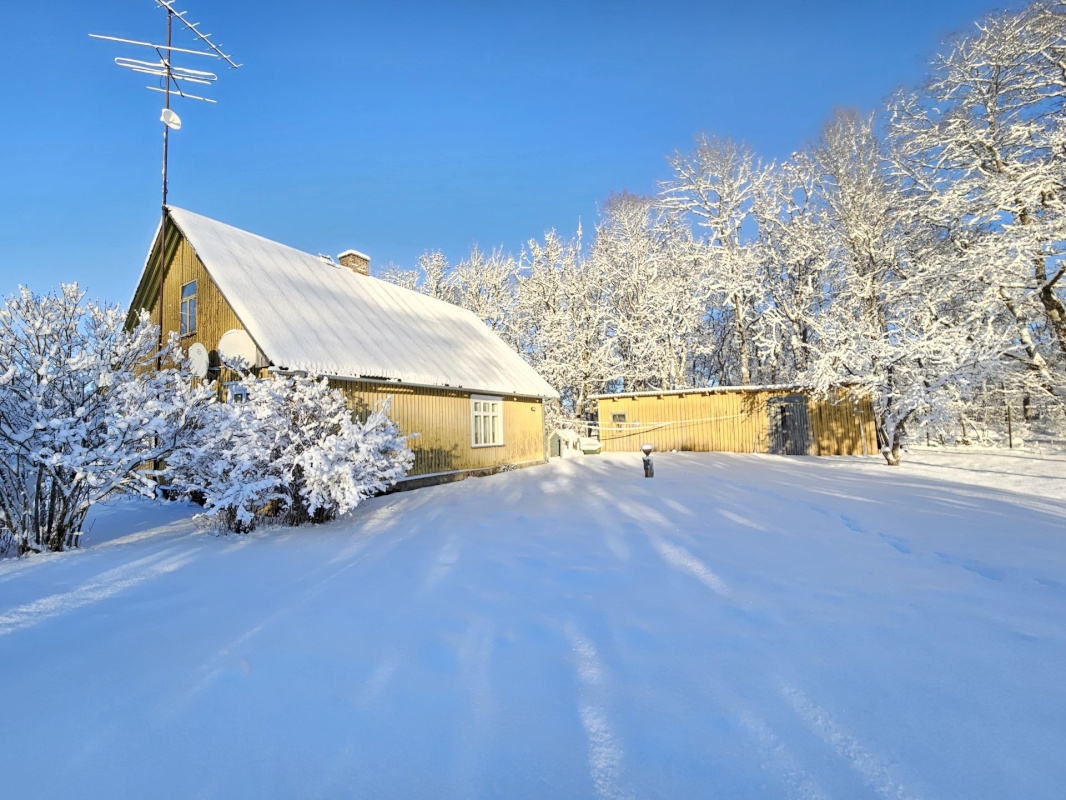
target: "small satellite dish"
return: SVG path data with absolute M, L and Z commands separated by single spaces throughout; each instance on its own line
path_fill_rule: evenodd
M 226 365 L 232 364 L 240 360 L 248 368 L 254 367 L 257 362 L 257 354 L 258 350 L 254 342 L 246 331 L 238 329 L 233 329 L 223 334 L 218 343 L 218 351 L 220 359 Z
M 209 352 L 205 346 L 198 342 L 193 344 L 189 347 L 188 354 L 192 374 L 198 378 L 203 378 L 207 375 L 210 362 Z
M 168 128 L 176 131 L 181 129 L 181 121 L 178 115 L 172 110 L 168 108 L 164 108 L 159 121 L 163 121 Z

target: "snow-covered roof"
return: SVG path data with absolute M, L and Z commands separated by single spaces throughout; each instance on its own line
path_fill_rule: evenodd
M 368 276 L 356 274 L 349 268 L 182 209 L 169 207 L 170 217 L 192 247 L 259 349 L 279 368 L 354 379 L 367 378 L 512 395 L 555 397 L 559 394 L 472 312 Z
M 794 384 L 773 384 L 769 385 L 713 386 L 671 390 L 652 390 L 635 392 L 594 394 L 589 397 L 593 400 L 683 395 L 697 394 L 779 391 L 804 391 L 804 387 Z

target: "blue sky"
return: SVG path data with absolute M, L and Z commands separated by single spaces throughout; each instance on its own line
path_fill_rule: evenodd
M 244 67 L 220 71 L 216 105 L 177 100 L 184 128 L 171 136 L 171 203 L 308 251 L 336 254 L 351 247 L 371 254 L 373 264 L 413 265 L 420 252 L 439 247 L 454 263 L 475 244 L 515 251 L 550 227 L 572 234 L 580 217 L 588 225 L 611 190 L 650 194 L 668 174 L 666 154 L 689 149 L 698 131 L 744 140 L 766 159 L 781 159 L 808 143 L 837 106 L 874 111 L 897 86 L 919 84 L 939 43 L 995 6 L 983 0 L 752 2 L 658 0 L 654 2 L 325 2 L 292 3 L 178 1 Z M 166 18 L 151 0 L 15 3 L 5 14 L 7 38 L 0 57 L 6 78 L 0 90 L 0 294 L 24 284 L 40 292 L 75 279 L 95 297 L 125 303 L 131 295 L 159 215 L 162 95 L 142 88 L 152 80 L 115 67 L 114 56 L 145 57 L 152 52 L 89 39 L 89 32 L 160 42 Z M 174 63 L 200 68 L 208 60 L 189 56 Z M 174 45 L 191 46 L 192 39 L 179 32 Z

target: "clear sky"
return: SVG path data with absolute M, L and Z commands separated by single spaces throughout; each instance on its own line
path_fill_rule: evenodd
M 176 5 L 244 65 L 238 70 L 219 69 L 220 83 L 208 91 L 218 105 L 176 100 L 184 128 L 171 136 L 171 203 L 311 252 L 338 253 L 351 247 L 369 254 L 375 267 L 391 262 L 410 267 L 424 250 L 440 248 L 454 263 L 475 244 L 515 251 L 550 227 L 568 235 L 614 190 L 651 194 L 668 173 L 665 155 L 689 148 L 698 131 L 744 140 L 766 159 L 783 159 L 812 139 L 836 106 L 872 111 L 899 85 L 919 85 L 942 37 L 965 29 L 994 5 L 992 0 L 818 0 L 603 2 L 413 2 L 180 0 Z M 114 56 L 149 58 L 153 51 L 92 40 L 90 32 L 161 42 L 166 16 L 151 0 L 10 2 L 6 6 L 0 94 L 0 294 L 26 284 L 38 292 L 75 279 L 95 297 L 125 303 L 131 295 L 159 216 L 162 95 L 143 88 L 153 80 L 115 67 Z M 208 60 L 189 55 L 174 63 L 204 69 Z M 174 45 L 193 46 L 191 37 L 178 31 Z

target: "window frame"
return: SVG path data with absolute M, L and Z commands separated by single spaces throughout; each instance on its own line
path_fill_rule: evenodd
M 179 337 L 195 335 L 197 331 L 197 323 L 198 289 L 197 282 L 195 279 L 181 285 L 179 296 Z M 186 288 L 192 286 L 192 292 L 186 297 Z
M 505 445 L 503 432 L 504 422 L 504 405 L 502 396 L 476 395 L 470 395 L 470 414 L 471 448 L 500 447 Z M 486 438 L 484 434 L 491 429 L 493 441 L 477 441 Z M 495 409 L 489 408 L 484 408 L 485 404 L 495 405 Z M 486 420 L 490 420 L 488 430 L 485 426 Z

